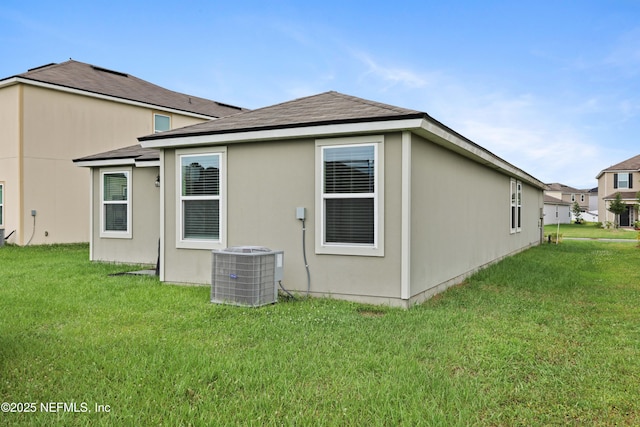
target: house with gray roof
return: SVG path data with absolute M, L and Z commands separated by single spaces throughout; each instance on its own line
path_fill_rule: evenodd
M 559 218 L 561 223 L 569 223 L 575 219 L 573 212 L 573 204 L 578 203 L 582 219 L 588 221 L 593 222 L 598 220 L 597 203 L 597 189 L 579 189 L 560 183 L 547 183 L 548 188 L 545 192 L 545 224 L 556 224 Z M 558 200 L 564 202 L 559 205 Z M 568 219 L 566 214 L 568 211 Z
M 20 245 L 77 242 L 89 241 L 90 230 L 89 219 L 90 194 L 88 186 L 87 171 L 73 166 L 72 159 L 136 144 L 139 136 L 204 122 L 242 112 L 241 108 L 210 100 L 165 89 L 126 73 L 76 61 L 71 60 L 57 64 L 48 64 L 23 73 L 0 79 L 0 231 L 8 237 L 7 242 Z M 111 212 L 120 212 L 123 207 L 114 205 L 107 208 Z M 117 196 L 122 199 L 130 196 L 124 193 Z M 157 174 L 151 180 L 152 189 Z M 116 225 L 104 224 L 106 228 Z
M 544 225 L 553 224 L 570 224 L 572 220 L 572 211 L 571 213 L 572 203 L 563 200 L 549 195 L 545 193 L 544 196 Z
M 544 183 L 422 112 L 375 102 L 336 92 L 328 92 L 139 138 L 140 146 L 75 159 L 76 164 L 92 169 L 94 239 L 92 243 L 92 260 L 120 257 L 119 262 L 133 257 L 135 241 L 145 234 L 136 228 L 146 226 L 135 219 L 153 217 L 153 203 L 137 202 L 138 195 L 146 197 L 136 182 L 150 180 L 153 174 L 138 180 L 138 173 L 150 169 L 136 166 L 157 161 L 159 209 L 160 279 L 165 282 L 210 285 L 212 278 L 212 252 L 235 246 L 255 246 L 284 251 L 283 287 L 298 293 L 404 307 L 417 303 L 463 280 L 474 271 L 541 242 Z M 100 235 L 108 202 L 98 194 L 106 182 L 101 170 L 109 168 L 133 172 L 119 176 L 114 195 L 122 188 L 134 188 L 129 206 L 133 226 L 122 231 L 133 235 L 126 241 Z M 155 250 L 150 241 L 144 244 Z
M 616 194 L 620 194 L 622 200 L 627 206 L 626 211 L 621 214 L 619 220 L 619 226 L 624 227 L 633 227 L 635 221 L 640 219 L 637 203 L 638 203 L 638 193 L 640 190 L 640 154 L 604 169 L 597 174 L 599 201 L 598 206 L 599 220 L 604 223 L 609 222 L 613 224 L 616 220 L 615 215 L 608 210 L 610 203 L 616 198 Z

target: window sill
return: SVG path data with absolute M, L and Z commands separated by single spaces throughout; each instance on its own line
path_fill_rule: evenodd
M 361 256 L 382 257 L 384 256 L 384 252 L 383 248 L 370 246 L 360 246 L 338 245 L 320 245 L 315 248 L 315 254 L 341 255 L 352 256 Z
M 101 232 L 100 234 L 100 238 L 111 239 L 132 239 L 132 234 L 128 232 Z

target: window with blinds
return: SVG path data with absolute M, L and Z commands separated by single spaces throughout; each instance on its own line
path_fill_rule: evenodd
M 107 171 L 101 173 L 102 189 L 101 187 L 102 196 L 101 200 L 102 204 L 102 230 L 103 237 L 128 237 L 130 234 L 130 171 Z
M 327 146 L 322 148 L 322 195 L 324 230 L 324 244 L 334 244 L 375 245 L 376 241 L 375 213 L 376 209 L 376 146 L 372 144 L 359 144 L 348 146 Z
M 221 201 L 220 182 L 221 154 L 207 154 L 185 155 L 180 156 L 180 179 L 181 189 L 180 193 L 182 240 L 207 240 L 216 241 L 220 240 L 220 205 Z

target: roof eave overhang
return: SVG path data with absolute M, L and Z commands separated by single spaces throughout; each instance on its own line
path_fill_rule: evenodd
M 73 160 L 74 165 L 81 167 L 105 167 L 124 166 L 133 165 L 136 167 L 160 167 L 160 160 L 138 160 L 134 158 L 121 158 L 119 159 L 106 159 L 84 160 Z
M 640 169 L 635 168 L 637 169 L 629 168 L 631 169 L 606 169 L 601 171 L 596 177 L 596 179 L 598 179 L 603 175 L 606 173 L 632 173 L 640 171 Z
M 21 83 L 43 88 L 50 89 L 62 92 L 85 96 L 139 107 L 150 108 L 156 110 L 195 118 L 208 120 L 217 119 L 218 117 L 191 112 L 139 101 L 131 100 L 127 99 L 74 88 L 66 86 L 53 84 L 25 78 L 21 77 L 11 77 L 0 81 L 0 88 L 9 86 Z
M 179 136 L 152 135 L 139 138 L 142 147 L 159 149 L 170 148 L 181 148 L 197 146 L 231 144 L 249 142 L 307 138 L 322 138 L 358 134 L 387 132 L 410 131 L 476 162 L 528 183 L 533 186 L 544 190 L 548 188 L 544 183 L 465 138 L 426 115 L 418 117 L 400 118 L 396 120 L 378 120 L 343 123 L 334 123 L 293 127 L 285 127 L 269 129 L 254 129 L 236 130 L 227 132 L 198 134 Z

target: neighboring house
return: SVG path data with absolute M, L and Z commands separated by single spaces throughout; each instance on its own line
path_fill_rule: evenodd
M 240 112 L 239 108 L 168 90 L 127 74 L 72 60 L 63 63 L 46 65 L 0 80 L 0 225 L 11 238 L 7 241 L 20 245 L 89 241 L 89 194 L 86 172 L 71 165 L 71 159 L 136 143 L 139 136 L 202 122 Z
M 550 196 L 545 193 L 544 198 L 544 224 L 569 224 L 572 220 L 572 213 L 571 211 L 572 203 Z
M 609 204 L 615 199 L 617 193 L 620 193 L 622 200 L 627 206 L 626 211 L 620 215 L 620 227 L 629 227 L 633 226 L 634 222 L 639 219 L 637 203 L 638 203 L 637 194 L 640 189 L 640 154 L 631 158 L 602 170 L 597 176 L 598 182 L 598 193 L 600 196 L 598 207 L 599 219 L 602 223 L 608 222 L 615 223 L 615 216 L 612 212 L 608 211 Z
M 328 92 L 196 125 L 140 138 L 141 147 L 128 147 L 129 153 L 109 153 L 77 159 L 75 163 L 92 168 L 94 227 L 98 227 L 104 201 L 98 194 L 110 166 L 119 176 L 118 187 L 134 188 L 128 212 L 132 219 L 124 233 L 132 233 L 131 242 L 94 232 L 92 260 L 108 259 L 117 254 L 123 262 L 133 255 L 132 243 L 146 234 L 136 228 L 144 224 L 135 218 L 158 218 L 160 241 L 160 279 L 164 282 L 206 284 L 211 282 L 212 251 L 234 246 L 255 245 L 284 251 L 284 287 L 305 294 L 308 284 L 304 256 L 305 250 L 310 273 L 310 295 L 408 307 L 458 282 L 479 269 L 542 241 L 543 183 L 423 113 L 332 92 Z M 158 149 L 160 212 L 147 200 L 137 203 L 139 181 L 153 177 L 144 166 L 143 150 Z M 305 223 L 297 218 L 305 209 Z M 150 248 L 153 238 L 142 244 Z
M 559 183 L 546 184 L 550 188 L 544 192 L 545 194 L 573 205 L 577 201 L 582 211 L 585 212 L 589 210 L 590 202 L 591 190 L 578 189 Z
M 589 190 L 589 199 L 588 212 L 595 214 L 597 218 L 598 212 L 598 200 L 599 202 L 598 193 L 598 187 L 595 187 Z
M 580 208 L 582 219 L 588 221 L 597 221 L 597 189 L 593 194 L 593 189 L 578 189 L 559 183 L 546 184 L 550 188 L 545 191 L 545 195 L 569 203 L 570 221 L 576 220 L 573 213 L 573 205 L 577 202 Z M 554 219 L 550 223 L 556 223 Z M 553 210 L 551 205 L 549 211 Z

